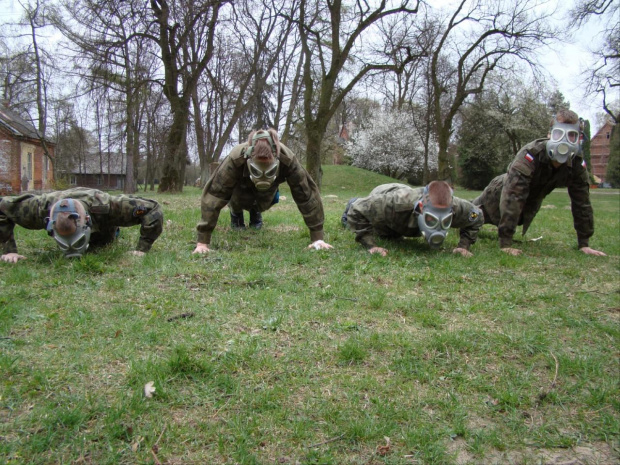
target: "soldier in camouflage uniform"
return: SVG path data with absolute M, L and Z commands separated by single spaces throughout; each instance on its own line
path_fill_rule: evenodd
M 372 190 L 369 196 L 350 200 L 342 218 L 343 225 L 348 226 L 356 235 L 356 241 L 361 243 L 371 253 L 387 254 L 387 250 L 375 245 L 375 236 L 391 239 L 403 237 L 418 237 L 423 236 L 432 248 L 439 248 L 450 228 L 460 228 L 460 240 L 453 252 L 466 256 L 474 255 L 469 251 L 470 246 L 476 242 L 477 235 L 484 222 L 482 212 L 470 202 L 454 197 L 450 186 L 442 181 L 434 181 L 425 187 L 413 188 L 404 184 L 394 183 L 381 185 Z
M 522 234 L 524 235 L 540 208 L 545 197 L 557 187 L 568 187 L 575 229 L 577 233 L 578 248 L 584 253 L 594 255 L 605 255 L 605 253 L 589 248 L 589 238 L 593 235 L 594 229 L 593 212 L 589 197 L 589 178 L 585 162 L 582 158 L 580 138 L 581 128 L 578 115 L 569 110 L 561 110 L 555 117 L 548 138 L 538 139 L 523 147 L 509 166 L 508 172 L 493 179 L 483 192 L 473 203 L 481 207 L 484 214 L 485 222 L 498 226 L 499 243 L 501 250 L 512 255 L 519 255 L 522 251 L 511 247 L 517 226 L 522 225 Z
M 197 245 L 193 253 L 205 253 L 210 251 L 209 244 L 221 210 L 228 204 L 231 211 L 231 222 L 233 227 L 243 227 L 243 210 L 250 210 L 250 225 L 259 227 L 262 220 L 259 214 L 269 208 L 279 200 L 278 187 L 283 181 L 288 183 L 293 198 L 310 232 L 311 243 L 308 248 L 321 249 L 328 249 L 333 247 L 323 241 L 324 212 L 318 187 L 290 149 L 279 142 L 276 130 L 270 129 L 251 132 L 246 143 L 237 145 L 218 167 L 204 187 L 201 200 L 201 220 L 197 226 Z
M 53 237 L 67 256 L 80 256 L 91 245 L 97 246 L 111 243 L 118 234 L 118 227 L 141 225 L 139 242 L 133 254 L 142 255 L 149 250 L 163 230 L 163 214 L 160 206 L 156 201 L 133 196 L 123 195 L 114 196 L 95 189 L 81 188 L 74 188 L 67 190 L 38 195 L 26 194 L 20 196 L 0 198 L 0 242 L 3 248 L 2 261 L 14 263 L 26 257 L 18 254 L 14 234 L 14 226 L 18 225 L 31 230 L 47 229 L 49 235 Z M 73 230 L 68 236 L 57 230 L 56 220 L 60 223 L 63 219 L 74 224 Z M 80 232 L 75 234 L 76 225 Z

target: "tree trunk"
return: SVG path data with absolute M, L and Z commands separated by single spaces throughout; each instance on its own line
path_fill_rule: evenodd
M 126 150 L 126 176 L 124 185 L 123 192 L 127 194 L 131 194 L 135 193 L 134 183 L 133 168 L 133 164 L 134 156 L 133 152 L 134 148 L 134 132 L 132 128 L 133 124 L 128 121 L 127 129 Z M 129 114 L 127 118 L 132 118 Z
M 180 104 L 174 112 L 174 116 L 172 125 L 166 141 L 162 171 L 158 192 L 181 193 L 183 189 L 185 174 L 185 170 L 187 159 L 187 148 L 186 143 L 188 112 L 188 106 L 186 102 L 184 107 Z M 182 98 L 180 102 L 185 102 Z
M 437 135 L 438 137 L 438 144 L 439 148 L 438 157 L 438 179 L 451 183 L 451 179 L 452 169 L 450 165 L 450 161 L 448 153 L 450 131 L 445 128 L 440 128 Z
M 321 152 L 321 146 L 325 131 L 314 128 L 309 128 L 307 132 L 306 160 L 306 169 L 310 175 L 320 188 L 322 181 Z
M 200 180 L 201 186 L 204 186 L 209 176 L 209 164 L 210 160 L 208 158 L 205 141 L 206 139 L 204 126 L 202 120 L 202 116 L 200 108 L 200 101 L 198 97 L 198 86 L 192 91 L 192 101 L 194 113 L 194 127 L 196 135 L 196 141 L 199 158 L 200 168 Z

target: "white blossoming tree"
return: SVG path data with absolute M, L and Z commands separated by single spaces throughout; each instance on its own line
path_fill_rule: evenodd
M 353 141 L 347 148 L 347 153 L 351 157 L 353 166 L 373 171 L 398 179 L 417 178 L 421 179 L 424 167 L 424 147 L 422 141 L 411 120 L 411 113 L 395 110 L 380 110 L 374 114 L 371 120 L 367 121 L 356 131 Z M 437 166 L 437 145 L 433 142 L 429 151 L 429 170 L 433 171 Z

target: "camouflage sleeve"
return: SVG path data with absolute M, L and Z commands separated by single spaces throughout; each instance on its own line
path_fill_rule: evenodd
M 586 167 L 583 166 L 581 158 L 575 158 L 573 161 L 572 173 L 568 183 L 568 192 L 571 199 L 571 209 L 573 217 L 574 227 L 577 233 L 578 244 L 578 248 L 589 247 L 589 238 L 594 234 L 594 222 L 592 206 L 590 202 L 589 189 L 589 179 Z
M 16 197 L 3 198 L 0 202 L 0 243 L 2 246 L 3 254 L 13 253 L 17 253 L 17 248 L 14 235 L 14 228 L 16 224 L 26 228 L 36 230 L 45 228 L 45 223 L 39 213 L 39 200 L 46 196 L 36 196 L 32 194 L 24 194 Z
M 14 237 L 14 228 L 15 224 L 2 210 L 2 202 L 0 202 L 0 244 L 2 244 L 2 254 L 17 253 L 17 248 L 16 243 Z
M 532 174 L 535 168 L 536 159 L 531 156 L 526 150 L 521 150 L 511 165 L 505 177 L 501 193 L 500 204 L 500 219 L 498 227 L 499 242 L 500 248 L 506 248 L 512 246 L 512 239 L 515 233 L 529 193 Z
M 140 224 L 140 237 L 136 246 L 136 250 L 143 252 L 148 252 L 151 248 L 154 242 L 161 234 L 163 230 L 163 212 L 159 203 L 153 200 L 139 197 L 123 195 L 109 197 L 110 206 L 109 211 L 109 216 L 106 221 L 113 227 L 120 226 L 132 226 Z M 97 206 L 91 206 L 91 212 L 96 216 Z
M 453 200 L 453 208 L 454 214 L 452 228 L 460 228 L 460 239 L 458 245 L 459 248 L 463 248 L 467 250 L 476 242 L 478 233 L 484 224 L 484 216 L 481 209 L 468 201 L 455 197 Z
M 201 220 L 197 226 L 197 242 L 206 244 L 210 244 L 211 236 L 217 224 L 220 212 L 227 204 L 232 196 L 233 190 L 243 174 L 243 170 L 236 166 L 235 160 L 239 160 L 241 149 L 238 145 L 224 160 L 218 167 L 206 183 L 201 198 Z
M 310 232 L 310 236 L 311 242 L 324 239 L 324 234 L 323 228 L 324 222 L 324 211 L 318 187 L 307 171 L 303 168 L 297 158 L 293 158 L 289 167 L 289 173 L 287 177 L 287 182 L 291 190 L 292 197 L 296 203 L 298 208 L 304 219 L 304 221 Z
M 161 235 L 163 228 L 164 215 L 160 204 L 154 201 L 145 199 L 140 199 L 142 203 L 149 211 L 142 218 L 140 230 L 140 237 L 136 246 L 136 250 L 143 252 L 148 252 L 151 248 L 155 240 Z
M 374 238 L 374 230 L 372 222 L 373 203 L 372 197 L 367 197 L 356 200 L 350 207 L 347 216 L 347 225 L 356 235 L 355 240 L 368 249 L 370 249 L 376 246 Z

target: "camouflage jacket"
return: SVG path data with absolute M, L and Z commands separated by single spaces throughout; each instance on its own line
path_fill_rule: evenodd
M 418 225 L 418 212 L 414 209 L 423 196 L 424 187 L 413 188 L 403 184 L 392 183 L 375 187 L 369 196 L 355 200 L 349 208 L 347 216 L 347 225 L 356 235 L 356 240 L 369 249 L 375 246 L 374 235 L 385 238 L 412 237 L 418 237 L 422 235 Z M 468 250 L 477 240 L 477 234 L 483 225 L 484 220 L 481 210 L 468 201 L 453 196 L 452 208 L 454 213 L 451 228 L 460 228 L 460 239 L 457 246 Z
M 290 187 L 292 196 L 298 207 L 310 232 L 311 241 L 323 240 L 324 211 L 318 187 L 290 149 L 281 144 L 279 173 L 274 183 L 269 190 L 262 192 L 256 189 L 249 176 L 245 155 L 245 150 L 249 145 L 245 143 L 236 146 L 217 168 L 205 185 L 201 199 L 201 220 L 197 226 L 197 241 L 206 244 L 210 243 L 212 233 L 216 226 L 220 212 L 229 202 L 239 208 L 247 210 L 254 208 L 261 212 L 270 208 L 279 185 L 286 181 Z
M 75 188 L 63 191 L 58 191 L 40 195 L 28 194 L 0 199 L 0 243 L 3 247 L 3 254 L 12 253 L 18 253 L 14 237 L 14 228 L 16 224 L 27 229 L 36 230 L 45 229 L 52 205 L 59 200 L 65 198 L 73 198 L 81 201 L 92 220 L 92 230 L 91 242 L 99 235 L 114 234 L 117 227 L 131 226 L 141 224 L 140 237 L 136 249 L 140 251 L 147 252 L 163 230 L 163 214 L 160 206 L 156 201 L 133 196 L 123 195 L 114 196 L 95 189 L 81 188 Z
M 509 166 L 507 173 L 494 179 L 473 203 L 483 206 L 487 222 L 497 225 L 500 247 L 510 247 L 518 225 L 523 225 L 522 233 L 525 234 L 539 210 L 545 197 L 557 187 L 567 187 L 571 203 L 574 227 L 577 233 L 578 248 L 587 247 L 594 230 L 593 211 L 589 196 L 589 178 L 585 163 L 582 158 L 576 157 L 571 161 L 558 167 L 554 168 L 546 152 L 546 143 L 548 139 L 538 139 L 523 147 Z

